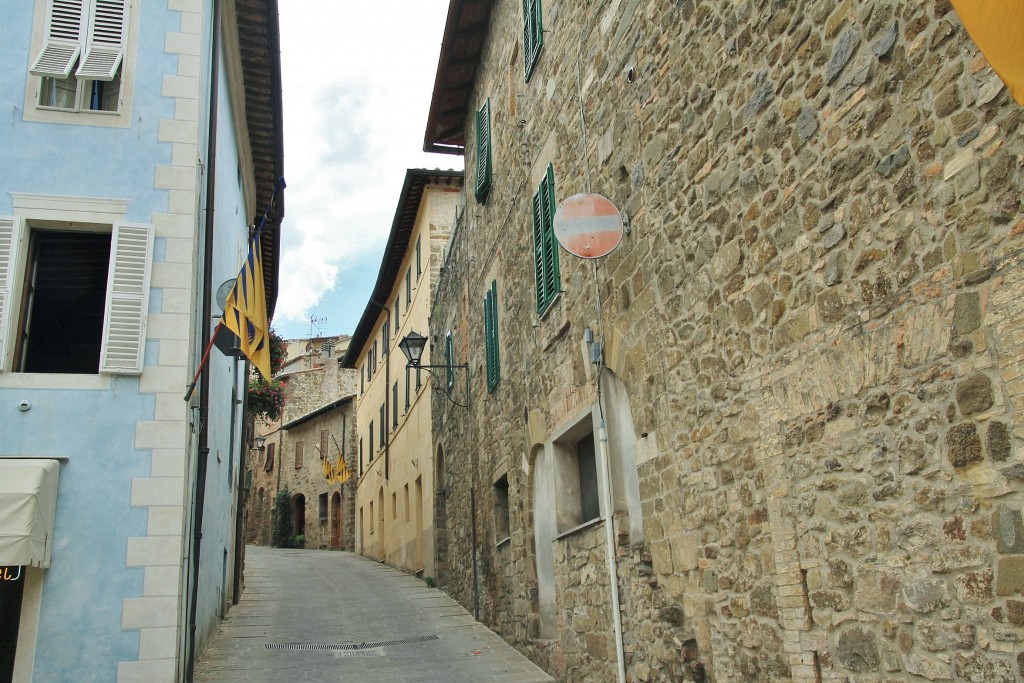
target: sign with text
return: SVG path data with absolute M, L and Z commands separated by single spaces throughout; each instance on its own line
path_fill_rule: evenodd
M 19 566 L 5 566 L 0 568 L 0 581 L 16 581 L 21 578 L 23 567 Z

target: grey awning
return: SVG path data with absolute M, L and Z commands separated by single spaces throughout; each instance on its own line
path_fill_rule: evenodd
M 60 464 L 56 459 L 44 459 L 0 458 L 0 566 L 12 566 L 25 565 L 44 568 L 49 567 L 52 545 Z

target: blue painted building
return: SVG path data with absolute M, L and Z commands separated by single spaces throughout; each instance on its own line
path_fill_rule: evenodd
M 0 681 L 176 681 L 190 678 L 193 663 L 240 588 L 240 467 L 247 444 L 244 401 L 248 363 L 214 350 L 206 372 L 188 401 L 183 399 L 221 312 L 215 294 L 220 284 L 237 276 L 251 231 L 271 202 L 276 179 L 283 174 L 277 0 L 26 0 L 10 5 L 0 26 L 0 153 L 5 163 L 0 178 Z M 262 243 L 268 311 L 273 312 L 276 294 L 283 193 L 276 194 Z

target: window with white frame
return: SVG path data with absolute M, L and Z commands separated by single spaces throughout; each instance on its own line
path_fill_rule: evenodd
M 0 368 L 17 372 L 71 374 L 139 374 L 142 370 L 153 239 L 153 226 L 122 223 L 111 225 L 38 222 L 16 217 L 0 217 Z
M 39 78 L 37 106 L 41 108 L 78 112 L 116 112 L 120 111 L 123 67 L 126 57 L 130 5 L 128 0 L 46 0 L 44 39 L 41 47 L 32 59 L 30 74 Z

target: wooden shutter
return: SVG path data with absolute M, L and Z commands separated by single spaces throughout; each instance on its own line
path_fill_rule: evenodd
M 496 281 L 492 281 L 492 285 L 485 296 L 484 305 L 484 320 L 485 348 L 488 390 L 493 392 L 500 379 L 500 368 L 498 344 L 497 292 Z
M 264 468 L 265 472 L 269 472 L 273 471 L 274 466 L 275 452 L 275 443 L 267 444 L 267 450 L 265 466 Z
M 541 0 L 523 0 L 524 28 L 524 65 L 525 81 L 529 82 L 543 44 L 542 11 Z
M 487 99 L 480 110 L 476 112 L 476 175 L 475 196 L 478 202 L 483 203 L 486 199 L 490 188 L 492 176 L 491 151 L 491 132 L 489 99 Z
M 405 410 L 408 411 L 411 403 L 411 369 L 409 365 L 406 365 L 405 372 Z
M 123 223 L 114 225 L 111 247 L 111 255 L 108 275 L 100 369 L 102 373 L 138 374 L 142 373 L 154 232 L 153 226 Z
M 544 262 L 543 251 L 544 239 L 542 202 L 544 197 L 543 182 L 533 196 L 532 205 L 534 249 L 536 304 L 538 314 L 543 312 L 546 305 L 544 279 Z
M 76 74 L 80 78 L 103 81 L 112 81 L 124 56 L 127 32 L 128 0 L 94 0 L 94 6 L 88 29 L 85 52 Z
M 385 409 L 385 405 L 382 403 L 379 409 L 379 426 L 380 424 L 378 443 L 378 447 L 383 447 L 385 444 L 387 428 Z
M 559 279 L 558 248 L 553 229 L 553 216 L 555 211 L 553 166 L 549 164 L 546 174 L 533 198 L 533 230 L 535 254 L 534 253 L 537 312 L 542 314 L 560 290 Z
M 553 218 L 556 208 L 554 183 L 553 166 L 549 164 L 544 185 L 545 195 L 543 206 L 543 219 L 545 250 L 545 260 L 544 267 L 547 286 L 547 303 L 551 302 L 560 290 L 560 278 L 558 258 L 558 247 L 553 228 Z
M 57 79 L 65 79 L 69 76 L 74 65 L 80 54 L 84 30 L 83 11 L 86 0 L 50 0 L 47 9 L 47 18 L 46 39 L 42 50 L 33 63 L 29 73 L 35 76 L 51 77 Z
M 11 306 L 13 294 L 13 281 L 16 271 L 16 259 L 18 246 L 21 238 L 22 224 L 22 219 L 17 217 L 0 217 L 0 373 L 5 368 L 7 329 L 11 319 Z

